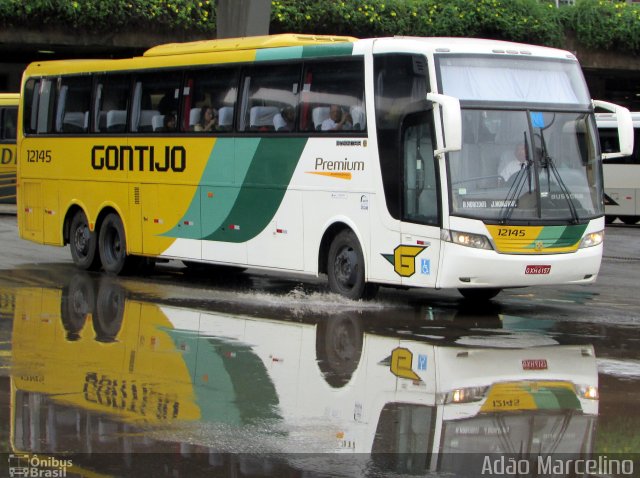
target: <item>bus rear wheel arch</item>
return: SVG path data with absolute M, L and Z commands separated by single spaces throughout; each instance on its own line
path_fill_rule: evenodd
M 331 291 L 353 300 L 373 298 L 377 292 L 378 286 L 374 284 L 367 283 L 365 277 L 365 264 L 363 252 L 357 237 L 351 229 L 345 228 L 336 233 L 330 243 L 327 254 L 326 270 Z

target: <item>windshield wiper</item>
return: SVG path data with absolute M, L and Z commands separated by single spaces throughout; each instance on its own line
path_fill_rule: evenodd
M 562 179 L 553 159 L 548 153 L 544 136 L 544 131 L 540 129 L 541 146 L 542 150 L 542 156 L 539 165 L 547 171 L 547 183 L 548 193 L 551 194 L 551 189 L 549 171 L 552 172 L 560 188 L 562 193 L 567 201 L 572 218 L 573 223 L 576 224 L 579 222 L 579 217 L 574 203 L 571 197 L 570 192 Z
M 525 178 L 528 178 L 529 192 L 531 192 L 531 179 L 530 170 L 533 163 L 529 156 L 529 151 L 526 131 L 524 134 L 525 161 L 522 168 L 518 171 L 514 180 L 509 189 L 505 203 L 502 207 L 500 213 L 500 221 L 503 225 L 510 217 L 517 204 L 517 198 L 519 198 L 525 182 Z

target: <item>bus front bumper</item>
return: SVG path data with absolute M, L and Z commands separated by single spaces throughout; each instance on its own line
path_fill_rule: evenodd
M 446 242 L 442 250 L 443 258 L 438 276 L 437 288 L 502 288 L 544 285 L 575 284 L 588 284 L 594 282 L 599 271 L 603 250 L 603 244 L 581 249 L 571 253 L 537 255 L 533 254 L 500 254 L 495 251 L 477 249 Z

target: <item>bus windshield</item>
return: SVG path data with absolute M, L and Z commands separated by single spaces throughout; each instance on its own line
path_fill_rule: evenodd
M 497 458 L 501 455 L 512 456 L 537 456 L 541 467 L 547 463 L 546 457 L 562 455 L 566 458 L 578 458 L 587 450 L 591 450 L 593 446 L 594 431 L 597 417 L 583 414 L 574 410 L 546 410 L 521 413 L 488 413 L 467 419 L 444 422 L 442 434 L 440 470 L 455 474 L 460 473 L 465 475 L 471 470 L 481 469 L 488 454 L 493 458 Z M 464 461 L 459 458 L 461 452 L 468 453 Z
M 483 219 L 489 222 L 504 223 L 508 221 L 553 221 L 579 223 L 603 214 L 600 159 L 598 154 L 596 130 L 590 115 L 582 112 L 521 111 L 465 108 L 462 112 L 463 146 L 461 152 L 449 154 L 449 173 L 452 214 L 462 216 Z

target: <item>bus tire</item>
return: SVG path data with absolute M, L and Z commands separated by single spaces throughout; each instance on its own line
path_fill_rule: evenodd
M 106 272 L 116 275 L 126 273 L 130 261 L 126 251 L 126 241 L 123 223 L 119 216 L 114 213 L 110 213 L 105 218 L 100 228 L 98 244 L 100 257 L 103 268 Z
M 76 272 L 72 276 L 68 283 L 63 289 L 61 300 L 61 320 L 68 341 L 76 341 L 81 338 L 80 334 L 84 327 L 88 317 L 93 315 L 95 311 L 96 293 L 93 279 L 89 274 L 82 272 Z
M 109 277 L 104 277 L 99 284 L 96 300 L 95 311 L 92 317 L 94 331 L 96 335 L 95 340 L 104 343 L 110 343 L 114 342 L 122 327 L 126 298 L 126 292 L 124 288 L 116 282 L 117 279 Z
M 95 232 L 90 230 L 87 218 L 83 211 L 77 211 L 71 221 L 69 232 L 69 242 L 71 255 L 75 265 L 81 269 L 86 270 L 96 270 L 100 268 L 100 258 L 97 245 L 98 240 Z
M 468 301 L 479 302 L 487 301 L 497 296 L 503 289 L 497 288 L 462 288 L 458 289 L 459 293 Z
M 339 315 L 323 317 L 317 324 L 316 335 L 316 360 L 326 382 L 333 388 L 342 388 L 350 381 L 361 360 L 364 334 L 362 320 L 359 316 L 349 316 Z
M 350 229 L 345 229 L 336 235 L 329 247 L 327 268 L 328 280 L 331 291 L 339 294 L 353 300 L 364 299 L 372 299 L 377 291 L 377 286 L 373 284 L 368 284 L 365 280 L 364 257 L 356 235 Z

